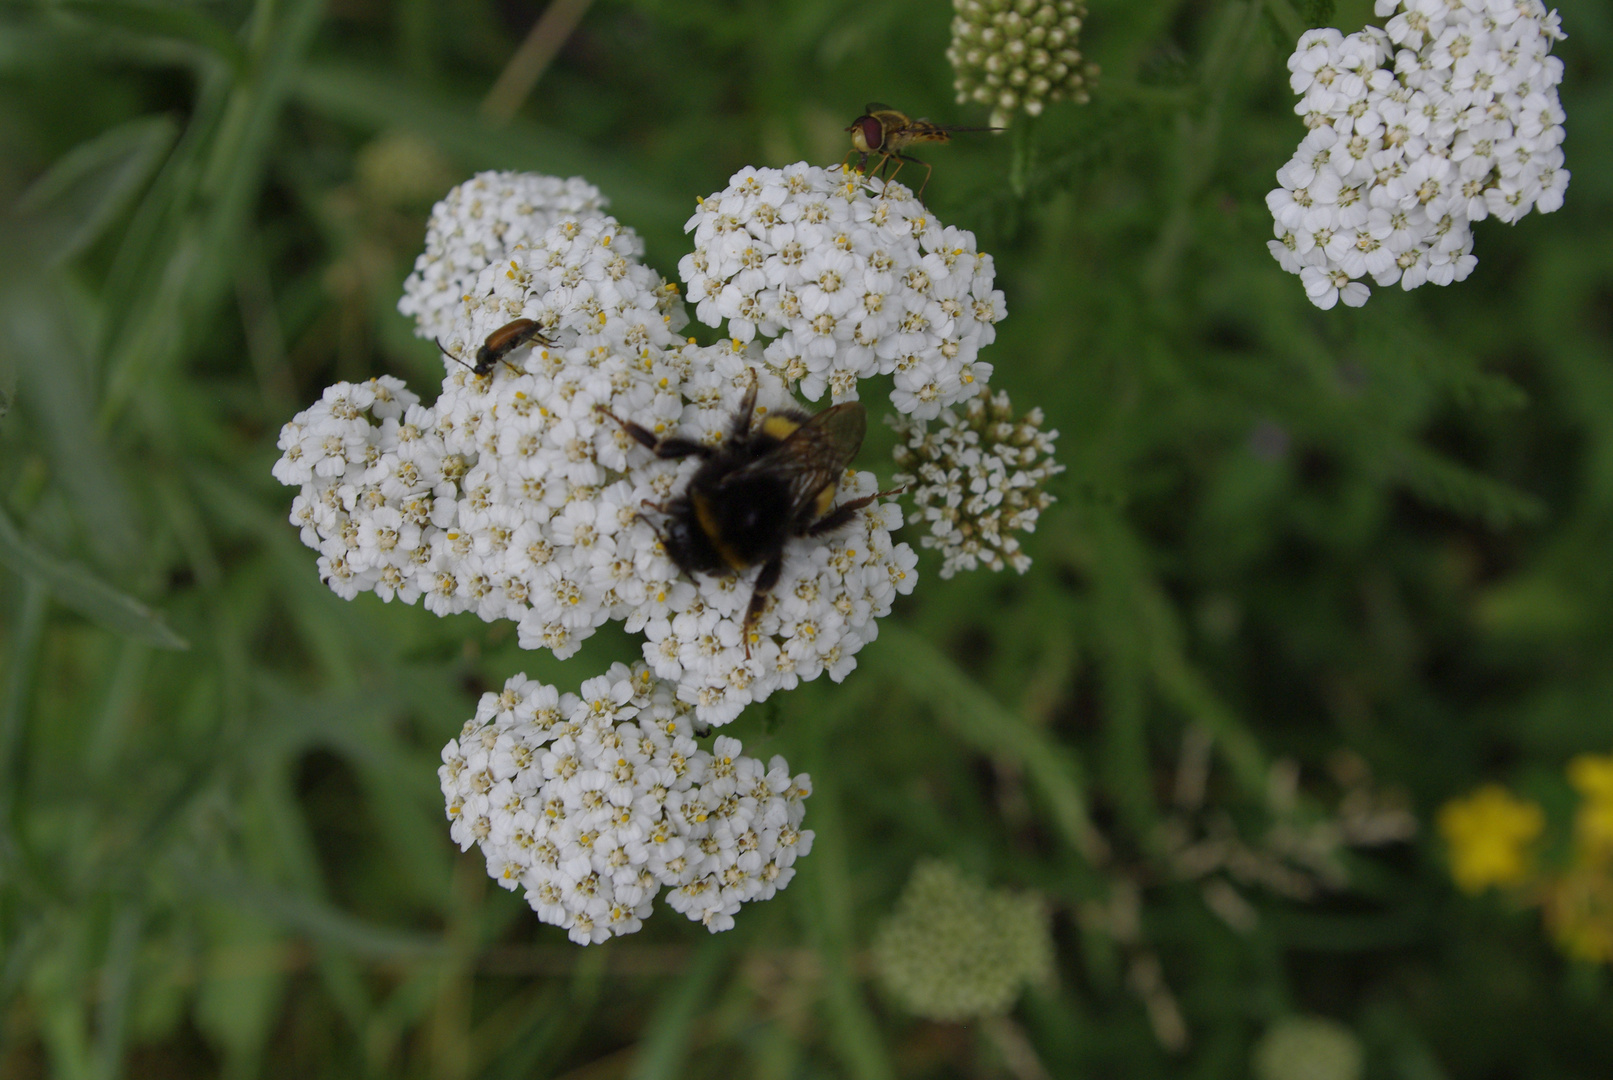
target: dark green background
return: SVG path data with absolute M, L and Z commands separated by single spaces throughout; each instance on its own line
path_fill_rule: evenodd
M 476 106 L 540 10 L 518 0 L 271 0 L 192 3 L 13 3 L 0 14 L 0 434 L 0 863 L 0 1075 L 80 1077 L 1025 1076 L 981 1030 L 906 1019 L 869 983 L 865 947 L 917 857 L 944 856 L 994 883 L 1042 890 L 1053 908 L 1059 979 L 1024 998 L 1009 1024 L 1052 1077 L 1246 1077 L 1251 1043 L 1280 1016 L 1319 1012 L 1355 1027 L 1373 1080 L 1600 1079 L 1613 1059 L 1613 990 L 1606 971 L 1562 959 L 1530 911 L 1454 891 L 1429 820 L 1442 801 L 1498 779 L 1545 801 L 1559 830 L 1572 808 L 1561 767 L 1576 752 L 1613 750 L 1613 8 L 1597 0 L 1563 2 L 1568 198 L 1559 213 L 1477 225 L 1475 274 L 1455 288 L 1378 289 L 1365 309 L 1318 312 L 1269 256 L 1265 193 L 1302 134 L 1283 62 L 1305 25 L 1361 26 L 1371 5 L 1255 0 L 1095 3 L 1084 43 L 1103 71 L 1090 106 L 1052 106 L 1032 130 L 933 149 L 929 205 L 993 252 L 1010 314 L 987 355 L 1018 407 L 1043 407 L 1068 469 L 1029 547 L 1030 575 L 923 576 L 842 686 L 820 681 L 746 713 L 732 729 L 754 755 L 781 752 L 816 780 L 806 819 L 818 841 L 791 888 L 716 939 L 664 909 L 636 937 L 579 950 L 449 844 L 434 767 L 481 691 L 520 670 L 570 688 L 633 646 L 605 633 L 567 665 L 517 650 L 512 627 L 329 594 L 286 517 L 292 493 L 269 477 L 278 427 L 330 382 L 393 372 L 429 397 L 440 361 L 393 309 L 433 199 L 478 168 L 531 169 L 590 178 L 671 275 L 693 203 L 742 165 L 839 161 L 847 123 L 873 98 L 937 120 L 982 121 L 952 100 L 946 3 L 863 0 L 598 0 L 512 123 L 483 120 Z M 1234 933 L 1160 863 L 1176 748 L 1190 723 L 1217 735 L 1210 799 L 1257 839 L 1269 761 L 1297 758 L 1308 813 L 1337 801 L 1322 763 L 1341 747 L 1363 754 L 1381 786 L 1406 791 L 1425 828 L 1414 843 L 1350 857 L 1350 888 L 1303 905 L 1247 889 L 1262 918 L 1252 935 Z M 1143 882 L 1143 929 L 1192 1035 L 1181 1053 L 1159 1047 L 1115 949 L 1074 917 L 1120 873 Z M 1115 854 L 1094 867 L 1076 844 L 1087 814 Z M 386 164 L 399 145 L 430 151 L 415 173 Z M 1007 184 L 1014 153 L 1029 155 L 1022 197 Z M 888 433 L 863 458 L 888 476 Z

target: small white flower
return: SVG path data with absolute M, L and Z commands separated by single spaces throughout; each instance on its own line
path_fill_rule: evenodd
M 584 217 L 602 214 L 607 203 L 597 189 L 578 178 L 567 180 L 527 173 L 483 172 L 453 189 L 434 209 L 427 228 L 426 248 L 405 284 L 398 310 L 417 319 L 417 333 L 423 337 L 444 337 L 452 331 L 457 310 L 484 267 L 503 262 L 508 253 L 539 238 L 553 224 L 565 217 Z
M 1005 315 L 1001 291 L 994 290 L 991 258 L 978 252 L 971 233 L 938 225 L 904 187 L 862 183 L 839 172 L 800 164 L 780 170 L 747 168 L 734 175 L 727 189 L 705 199 L 687 225 L 697 249 L 679 265 L 702 322 L 715 326 L 727 319 L 729 335 L 744 343 L 759 334 L 773 338 L 763 353 L 766 363 L 789 385 L 816 401 L 827 388 L 836 400 L 855 400 L 857 379 L 897 372 L 906 357 L 933 368 L 928 395 L 909 387 L 892 398 L 900 411 L 928 416 L 971 395 L 989 377 L 992 366 L 976 361 L 980 349 L 995 339 L 995 323 Z
M 1563 115 L 1556 90 L 1563 67 L 1546 49 L 1560 35 L 1556 17 L 1537 0 L 1378 0 L 1377 13 L 1390 17 L 1385 30 L 1370 27 L 1346 37 L 1331 29 L 1303 33 L 1289 62 L 1291 85 L 1301 99 L 1295 110 L 1311 129 L 1291 160 L 1276 172 L 1279 186 L 1267 196 L 1278 239 L 1267 246 L 1284 271 L 1300 275 L 1310 300 L 1323 307 L 1363 304 L 1369 293 L 1358 277 L 1412 289 L 1428 280 L 1442 285 L 1466 277 L 1473 264 L 1469 223 L 1492 215 L 1512 223 L 1533 209 L 1546 213 L 1559 208 L 1568 179 L 1561 157 Z
M 630 669 L 620 664 L 568 695 L 517 675 L 500 692 L 483 694 L 475 716 L 444 749 L 439 774 L 453 838 L 464 849 L 479 845 L 490 876 L 506 889 L 521 887 L 541 921 L 567 929 L 572 940 L 585 945 L 638 930 L 664 886 L 671 906 L 714 931 L 729 928 L 742 903 L 770 897 L 790 880 L 793 858 L 809 852 L 813 834 L 800 829 L 810 782 L 804 774 L 791 779 L 782 757 L 767 765 L 743 755 L 739 741 L 721 737 L 710 755 L 693 742 L 690 711 L 642 663 Z

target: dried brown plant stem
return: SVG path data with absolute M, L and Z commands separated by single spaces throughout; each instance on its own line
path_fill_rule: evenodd
M 593 0 L 552 0 L 508 62 L 481 105 L 483 115 L 498 123 L 508 122 L 515 116 L 561 47 L 573 32 Z

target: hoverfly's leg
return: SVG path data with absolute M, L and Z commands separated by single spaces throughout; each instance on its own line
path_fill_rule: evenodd
M 914 197 L 921 199 L 922 195 L 933 172 L 933 168 L 930 164 L 922 162 L 917 159 L 909 159 L 918 164 L 922 164 L 926 169 L 926 177 Z
M 905 491 L 905 485 L 899 487 L 882 491 L 850 501 L 837 507 L 806 529 L 802 535 L 811 538 L 818 537 L 843 527 L 850 522 L 857 512 L 880 498 L 897 495 Z
M 772 557 L 762 568 L 756 580 L 753 593 L 746 612 L 742 627 L 746 660 L 751 658 L 750 646 L 753 633 L 773 589 L 781 575 L 783 564 L 783 553 L 781 552 Z
M 689 456 L 709 457 L 714 452 L 713 448 L 695 440 L 674 436 L 659 438 L 651 431 L 635 423 L 621 419 L 603 405 L 596 405 L 594 409 L 618 423 L 628 435 L 662 459 L 677 459 Z
M 739 409 L 733 419 L 730 439 L 737 441 L 742 440 L 748 437 L 752 423 L 758 387 L 758 379 L 755 368 L 749 367 L 750 383 Z
M 914 197 L 920 197 L 927 184 L 933 169 L 931 165 L 911 156 L 894 151 L 890 156 L 891 159 L 897 159 L 898 163 L 887 178 L 884 192 L 888 192 L 889 186 L 893 183 L 903 164 L 910 162 L 924 166 L 927 170 L 925 181 L 921 185 Z

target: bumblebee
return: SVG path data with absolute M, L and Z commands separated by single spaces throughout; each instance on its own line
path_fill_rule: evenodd
M 865 108 L 865 114 L 859 117 L 845 130 L 850 133 L 852 148 L 841 165 L 844 172 L 853 153 L 859 155 L 858 172 L 866 172 L 869 154 L 880 153 L 881 159 L 874 172 L 878 175 L 893 159 L 898 161 L 887 182 L 892 181 L 907 161 L 926 167 L 926 176 L 917 194 L 920 198 L 933 170 L 932 166 L 902 152 L 910 145 L 921 142 L 946 143 L 953 133 L 968 132 L 1000 131 L 995 127 L 964 127 L 939 125 L 922 118 L 915 120 L 889 106 L 878 103 L 868 103 Z
M 860 448 L 866 431 L 866 412 L 859 403 L 843 403 L 813 415 L 786 408 L 755 422 L 756 376 L 752 368 L 751 382 L 724 442 L 716 447 L 675 435 L 659 438 L 646 428 L 615 416 L 602 406 L 598 409 L 621 426 L 628 435 L 664 460 L 696 456 L 704 459 L 682 493 L 663 505 L 645 504 L 666 516 L 659 533 L 670 559 L 687 575 L 737 573 L 761 564 L 743 625 L 746 658 L 757 623 L 782 570 L 786 545 L 791 538 L 818 538 L 847 525 L 858 511 L 882 497 L 901 493 L 900 487 L 833 506 L 839 481 Z
M 534 320 L 523 318 L 508 323 L 492 332 L 476 352 L 474 364 L 469 364 L 455 356 L 443 347 L 440 340 L 436 341 L 440 350 L 471 370 L 476 376 L 486 376 L 498 362 L 509 363 L 504 358 L 511 352 L 534 340 L 545 345 L 552 345 L 553 341 L 544 335 L 542 326 Z

